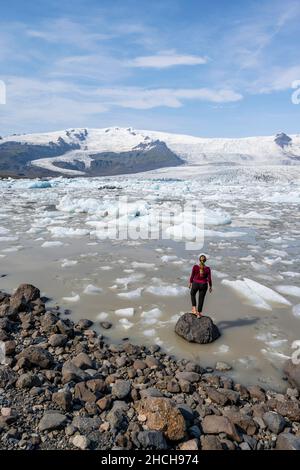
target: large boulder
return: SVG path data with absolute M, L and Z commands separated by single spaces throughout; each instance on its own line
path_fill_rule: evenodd
M 40 298 L 40 293 L 39 289 L 34 286 L 30 284 L 21 284 L 14 293 L 11 297 L 11 302 L 15 301 L 18 299 L 23 299 L 23 301 L 27 303 L 30 302 L 34 301 Z
M 300 390 L 300 364 L 293 363 L 293 361 L 289 359 L 285 364 L 283 369 L 285 374 L 286 375 L 288 380 L 291 385 L 299 390 Z
M 162 432 L 167 439 L 174 441 L 180 440 L 185 436 L 186 430 L 186 425 L 185 420 L 180 410 L 176 406 L 174 402 L 168 398 L 162 397 L 148 397 L 141 400 L 136 407 L 139 414 L 139 419 L 144 422 L 150 430 Z
M 204 316 L 198 318 L 191 313 L 184 313 L 178 320 L 175 327 L 175 332 L 180 336 L 190 342 L 202 344 L 210 343 L 214 341 L 220 337 L 220 333 L 216 325 L 215 325 L 210 317 Z

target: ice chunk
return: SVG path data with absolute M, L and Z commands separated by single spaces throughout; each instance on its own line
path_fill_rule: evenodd
M 138 288 L 134 290 L 129 292 L 122 292 L 117 294 L 119 297 L 129 299 L 135 299 L 141 297 L 142 288 Z
M 165 255 L 161 257 L 162 262 L 166 263 L 176 260 L 178 257 L 175 255 Z
M 101 266 L 100 269 L 106 271 L 110 270 L 113 268 L 110 266 L 104 265 L 106 266 Z
M 91 284 L 90 284 L 86 286 L 84 290 L 84 294 L 91 295 L 96 295 L 103 292 L 103 289 L 98 287 Z
M 36 181 L 29 185 L 29 189 L 43 189 L 50 188 L 52 187 L 50 182 L 48 181 Z
M 105 312 L 100 312 L 102 313 L 97 314 L 96 319 L 99 321 L 105 321 L 109 316 L 109 314 Z
M 44 242 L 41 246 L 43 248 L 47 248 L 58 247 L 63 245 L 63 243 L 59 241 L 48 241 Z
M 139 262 L 135 261 L 131 263 L 131 266 L 134 268 L 153 269 L 155 266 L 155 264 L 153 263 Z
M 276 285 L 276 290 L 281 293 L 284 294 L 291 296 L 300 297 L 300 287 L 295 286 L 291 285 L 278 285 L 277 287 Z
M 126 318 L 121 318 L 119 321 L 119 322 L 123 327 L 125 329 L 130 329 L 134 324 L 131 322 Z
M 158 318 L 161 316 L 162 312 L 159 308 L 154 308 L 148 311 L 143 311 L 141 314 L 142 322 L 143 324 L 152 325 L 156 324 L 158 322 Z
M 240 280 L 232 281 L 224 279 L 220 282 L 224 285 L 226 285 L 234 290 L 248 301 L 248 303 L 254 307 L 259 309 L 271 311 L 272 309 L 270 305 L 266 302 L 247 285 L 245 281 Z
M 298 305 L 293 306 L 292 311 L 294 316 L 299 317 L 300 317 L 300 304 L 296 304 Z
M 270 288 L 263 285 L 255 281 L 248 278 L 244 278 L 244 280 L 248 287 L 258 294 L 261 297 L 268 302 L 283 305 L 290 306 L 291 304 L 289 301 L 279 294 Z
M 48 227 L 48 229 L 52 234 L 53 237 L 61 238 L 65 238 L 70 237 L 70 238 L 77 237 L 81 237 L 89 234 L 89 231 L 84 229 L 78 229 L 80 228 L 75 229 L 66 227 L 58 226 L 54 226 L 56 227 Z
M 121 284 L 124 285 L 125 288 L 127 288 L 128 284 L 133 283 L 140 280 L 144 278 L 146 276 L 142 273 L 135 273 L 137 274 L 133 274 L 127 277 L 121 278 L 117 278 L 116 281 L 117 284 Z
M 163 285 L 161 286 L 150 286 L 146 288 L 146 292 L 147 292 L 153 295 L 167 297 L 173 297 L 186 295 L 189 291 L 190 290 L 186 287 L 175 285 Z
M 80 296 L 77 294 L 73 292 L 72 291 L 72 296 L 70 297 L 63 297 L 63 299 L 62 300 L 66 302 L 74 302 L 74 303 L 79 301 L 80 300 Z
M 119 309 L 115 310 L 115 313 L 117 316 L 132 317 L 134 316 L 134 308 L 133 308 L 129 307 L 131 308 L 127 308 Z
M 214 354 L 219 354 L 219 353 L 223 354 L 229 352 L 230 349 L 228 345 L 223 344 L 219 346 L 217 351 L 214 352 Z
M 156 332 L 156 330 L 154 329 L 147 329 L 149 330 L 145 330 L 144 329 L 143 334 L 148 337 L 155 336 Z
M 73 260 L 63 259 L 62 262 L 61 267 L 63 268 L 67 267 L 71 267 L 77 264 L 79 262 L 75 260 Z

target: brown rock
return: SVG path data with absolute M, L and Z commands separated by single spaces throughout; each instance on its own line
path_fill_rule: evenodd
M 95 394 L 91 392 L 91 390 L 87 387 L 85 382 L 80 382 L 75 385 L 74 394 L 74 398 L 79 400 L 83 402 L 89 402 L 94 403 L 98 400 Z
M 39 289 L 29 284 L 21 284 L 14 293 L 11 297 L 11 301 L 19 298 L 23 298 L 27 303 L 30 302 L 34 301 L 40 298 L 40 293 Z
M 300 438 L 290 433 L 284 433 L 284 432 L 280 434 L 279 435 L 276 442 L 276 449 L 279 450 L 300 450 Z
M 237 442 L 241 442 L 241 438 L 237 430 L 235 425 L 225 416 L 207 415 L 209 416 L 205 416 L 202 422 L 202 429 L 205 434 L 216 434 L 225 433 L 228 437 Z
M 239 393 L 232 390 L 222 389 L 217 389 L 210 387 L 206 387 L 205 389 L 207 393 L 209 398 L 215 403 L 225 406 L 227 404 L 234 404 L 238 403 L 239 399 Z
M 152 356 L 148 356 L 145 358 L 145 362 L 148 368 L 149 367 L 151 369 L 157 369 L 162 367 L 162 365 L 160 361 L 154 357 Z
M 72 363 L 77 367 L 84 370 L 85 369 L 89 369 L 93 367 L 93 363 L 89 356 L 86 353 L 82 352 L 80 353 L 72 359 Z
M 264 402 L 266 399 L 265 393 L 264 389 L 257 385 L 253 385 L 248 387 L 248 391 L 251 397 L 252 398 L 256 399 L 259 401 Z
M 201 449 L 204 450 L 223 450 L 222 445 L 220 440 L 217 436 L 211 435 L 202 435 L 200 439 L 201 443 Z
M 170 399 L 162 397 L 146 397 L 148 398 L 141 399 L 137 406 L 138 413 L 146 418 L 147 427 L 151 430 L 161 431 L 169 440 L 175 441 L 180 440 L 185 436 L 186 426 L 184 418 L 180 411 L 176 407 L 175 403 Z
M 53 357 L 48 351 L 40 347 L 36 346 L 30 346 L 23 351 L 17 356 L 18 360 L 20 358 L 24 358 L 28 361 L 31 366 L 38 366 L 39 368 L 46 369 L 50 367 L 53 363 L 54 362 Z
M 228 409 L 230 410 L 225 410 L 223 411 L 223 415 L 230 419 L 231 422 L 237 426 L 244 433 L 251 436 L 255 434 L 257 431 L 257 425 L 255 421 L 249 415 L 240 413 L 239 411 L 232 410 Z
M 62 408 L 63 409 L 67 411 L 71 409 L 72 407 L 72 395 L 70 391 L 66 390 L 60 390 L 57 392 L 52 394 L 52 401 Z
M 187 441 L 186 441 L 181 444 L 180 443 L 179 449 L 182 450 L 190 450 L 195 451 L 199 449 L 198 440 L 196 439 L 192 439 Z

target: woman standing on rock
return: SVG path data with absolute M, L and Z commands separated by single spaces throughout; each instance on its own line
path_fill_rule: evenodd
M 192 313 L 196 315 L 199 319 L 202 315 L 202 310 L 205 296 L 209 284 L 209 292 L 212 293 L 212 286 L 211 271 L 210 267 L 205 265 L 206 261 L 206 256 L 202 253 L 199 258 L 199 264 L 193 266 L 192 272 L 190 278 L 189 288 L 191 289 Z M 199 291 L 198 304 L 198 311 L 196 311 L 196 295 Z

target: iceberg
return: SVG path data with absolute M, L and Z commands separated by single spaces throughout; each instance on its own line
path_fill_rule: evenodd
M 279 294 L 270 288 L 263 285 L 255 281 L 248 278 L 244 278 L 244 280 L 248 287 L 258 294 L 261 297 L 266 301 L 268 302 L 275 303 L 282 305 L 290 306 L 291 304 L 289 301 Z

